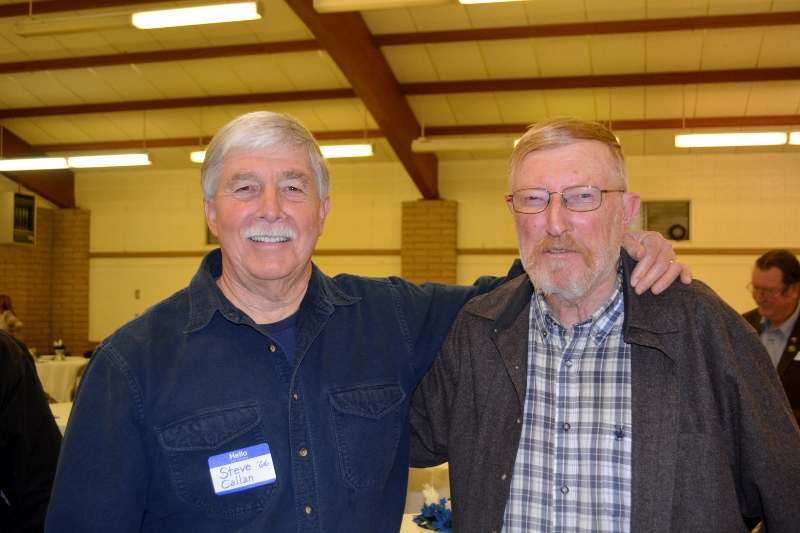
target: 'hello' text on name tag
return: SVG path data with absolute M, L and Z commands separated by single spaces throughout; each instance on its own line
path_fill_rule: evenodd
M 222 495 L 252 488 L 262 485 L 275 482 L 276 476 L 268 444 L 263 443 L 257 445 L 213 456 L 208 459 L 211 477 L 216 495 Z

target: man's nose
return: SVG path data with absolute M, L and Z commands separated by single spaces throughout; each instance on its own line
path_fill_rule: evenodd
M 544 213 L 547 220 L 546 229 L 547 233 L 553 236 L 559 236 L 569 229 L 569 211 L 564 204 L 562 195 L 557 193 L 551 193 L 550 202 Z
M 274 190 L 265 189 L 261 195 L 259 209 L 259 215 L 271 222 L 280 218 L 282 211 L 282 203 L 280 194 Z

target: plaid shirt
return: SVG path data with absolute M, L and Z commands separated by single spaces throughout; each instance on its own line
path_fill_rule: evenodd
M 503 530 L 508 533 L 536 531 L 547 532 L 626 532 L 630 530 L 631 493 L 631 349 L 622 340 L 624 302 L 621 290 L 622 276 L 619 270 L 617 286 L 609 299 L 591 317 L 567 330 L 552 317 L 549 307 L 541 295 L 533 294 L 530 310 L 528 349 L 528 381 L 521 438 L 512 477 Z

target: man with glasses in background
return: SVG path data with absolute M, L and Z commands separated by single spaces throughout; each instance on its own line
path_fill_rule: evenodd
M 745 319 L 755 328 L 771 357 L 793 410 L 796 420 L 800 423 L 800 355 L 798 351 L 800 335 L 800 322 L 798 322 L 800 293 L 800 263 L 792 253 L 784 249 L 774 249 L 758 258 L 752 273 L 751 283 L 747 285 L 758 307 L 744 314 Z
M 410 413 L 412 467 L 426 467 L 449 461 L 454 531 L 461 533 L 488 532 L 742 532 L 748 530 L 741 516 L 761 518 L 768 533 L 797 533 L 800 517 L 800 433 L 763 344 L 740 316 L 703 283 L 674 284 L 657 297 L 632 291 L 628 281 L 633 263 L 620 246 L 626 228 L 640 206 L 639 194 L 628 192 L 625 158 L 613 133 L 597 123 L 562 117 L 536 124 L 520 140 L 511 156 L 508 204 L 515 223 L 521 258 L 526 274 L 464 305 L 431 368 L 415 392 Z

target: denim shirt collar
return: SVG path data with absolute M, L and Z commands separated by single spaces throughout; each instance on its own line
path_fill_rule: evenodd
M 190 305 L 189 320 L 184 330 L 187 334 L 201 330 L 209 324 L 215 312 L 219 311 L 223 317 L 233 323 L 255 325 L 248 315 L 232 304 L 224 295 L 216 283 L 222 272 L 222 253 L 220 248 L 210 251 L 203 259 L 200 268 L 191 281 L 188 289 Z M 332 314 L 336 305 L 349 305 L 359 301 L 360 297 L 351 296 L 344 293 L 312 263 L 312 273 L 307 291 L 300 308 L 298 320 L 299 323 L 309 306 L 329 315 Z

